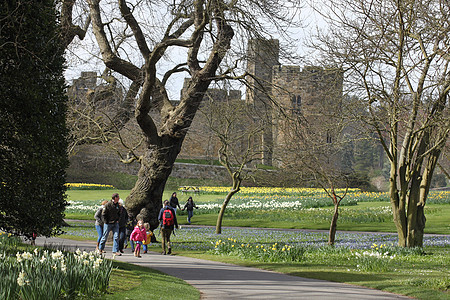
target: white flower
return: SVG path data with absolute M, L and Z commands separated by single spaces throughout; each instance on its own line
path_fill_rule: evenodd
M 56 260 L 61 259 L 65 258 L 64 257 L 63 253 L 59 250 L 55 251 L 57 252 L 52 252 L 51 257 L 52 255 L 52 259 Z
M 40 260 L 41 263 L 44 263 L 46 261 L 46 257 L 44 256 L 42 256 Z
M 99 258 L 97 259 L 96 259 L 94 263 L 93 268 L 96 269 L 99 267 L 100 267 L 100 266 L 103 261 L 103 259 Z
M 18 279 L 17 277 L 17 282 L 19 286 L 23 286 L 27 284 L 27 282 L 25 278 L 26 274 L 24 271 L 21 271 L 19 274 Z
M 22 253 L 17 252 L 16 255 L 17 262 L 19 262 L 19 263 L 23 261 L 21 254 Z
M 22 252 L 22 258 L 26 260 L 30 260 L 34 257 L 33 256 L 32 254 L 28 252 L 24 252 L 23 254 Z
M 61 271 L 65 273 L 66 273 L 67 268 L 65 264 L 63 262 L 61 265 Z
M 38 248 L 35 248 L 34 251 L 34 253 L 37 257 L 38 253 Z

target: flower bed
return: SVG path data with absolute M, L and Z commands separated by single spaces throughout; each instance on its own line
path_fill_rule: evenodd
M 0 234 L 0 274 L 4 274 L 0 284 L 0 299 L 53 299 L 82 297 L 87 298 L 93 297 L 106 292 L 109 282 L 110 275 L 112 270 L 112 262 L 104 259 L 99 255 L 94 252 L 89 253 L 78 250 L 74 253 L 65 253 L 59 250 L 40 250 L 37 248 L 30 252 L 18 252 L 12 254 L 14 248 L 10 247 L 19 243 L 19 239 L 13 236 L 5 234 Z

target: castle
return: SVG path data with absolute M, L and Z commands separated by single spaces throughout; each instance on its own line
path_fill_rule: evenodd
M 334 115 L 338 110 L 341 102 L 343 79 L 341 70 L 325 69 L 318 67 L 306 67 L 302 69 L 298 66 L 284 66 L 279 64 L 279 40 L 249 40 L 247 52 L 247 88 L 245 92 L 245 99 L 242 99 L 242 92 L 238 90 L 209 89 L 205 97 L 218 102 L 243 101 L 249 106 L 273 116 L 272 125 L 265 127 L 261 138 L 265 149 L 261 155 L 261 164 L 272 166 L 279 158 L 276 148 L 287 142 L 283 121 L 277 115 L 274 104 L 293 114 L 301 114 L 312 123 L 320 123 Z M 207 129 L 200 113 L 194 119 L 184 142 L 183 147 L 178 157 L 182 159 L 189 159 L 216 160 L 218 145 L 214 136 Z M 87 97 L 95 91 L 95 94 L 105 94 L 106 89 L 105 85 L 97 86 L 96 72 L 83 72 L 81 77 L 75 80 L 69 90 L 69 94 L 71 98 Z M 328 142 L 332 142 L 332 133 L 325 131 L 322 138 Z M 189 80 L 185 79 L 182 95 Z M 121 91 L 118 95 L 124 95 Z
M 247 76 L 247 87 L 244 100 L 241 99 L 241 92 L 236 90 L 225 91 L 225 90 L 210 89 L 205 97 L 219 101 L 243 101 L 257 110 L 264 111 L 266 115 L 272 115 L 272 124 L 266 127 L 261 137 L 264 151 L 261 155 L 261 163 L 270 166 L 277 164 L 282 160 L 276 149 L 288 142 L 285 132 L 287 125 L 285 119 L 277 116 L 277 111 L 274 106 L 281 107 L 290 114 L 300 114 L 313 126 L 327 121 L 336 116 L 340 108 L 342 98 L 343 80 L 342 71 L 337 69 L 324 69 L 320 67 L 306 67 L 302 69 L 298 66 L 284 66 L 279 63 L 279 40 L 249 40 L 247 52 L 247 73 L 252 75 Z M 214 138 L 205 131 L 200 115 L 196 115 L 184 143 L 179 158 L 213 159 L 217 157 L 217 146 L 210 142 Z M 331 143 L 333 135 L 331 128 L 320 134 L 324 141 Z

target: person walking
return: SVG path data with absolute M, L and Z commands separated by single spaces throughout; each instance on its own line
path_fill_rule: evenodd
M 142 220 L 139 220 L 136 226 L 131 234 L 130 239 L 135 242 L 135 247 L 134 256 L 141 258 L 140 251 L 144 241 L 145 242 L 147 238 L 146 231 L 144 224 Z
M 160 226 L 161 230 L 163 255 L 170 254 L 172 253 L 171 249 L 170 238 L 174 228 L 178 228 L 178 224 L 175 211 L 169 204 L 169 200 L 165 200 L 162 208 L 159 213 L 158 219 L 161 225 Z
M 177 197 L 176 191 L 175 193 L 174 191 L 169 200 L 169 204 L 173 209 L 176 214 L 177 207 L 181 209 L 178 198 Z
M 106 203 L 103 209 L 102 214 L 102 218 L 104 222 L 103 233 L 99 246 L 99 251 L 101 254 L 104 250 L 107 239 L 110 231 L 114 232 L 113 233 L 113 248 L 112 252 L 119 257 L 121 254 L 119 251 L 119 226 L 120 210 L 118 202 L 120 198 L 118 193 L 114 193 L 111 200 Z
M 183 212 L 186 209 L 188 213 L 188 215 L 187 220 L 190 225 L 191 223 L 191 219 L 193 216 L 193 210 L 194 208 L 198 209 L 198 208 L 195 204 L 191 196 L 190 196 L 187 201 L 182 210 Z
M 129 213 L 128 216 L 128 221 L 126 227 L 126 240 L 124 248 L 127 248 L 128 240 L 133 253 L 135 250 L 135 245 L 133 241 L 131 239 L 131 234 L 137 224 L 137 220 L 136 219 L 133 215 Z
M 109 201 L 105 200 L 103 201 L 102 202 L 100 207 L 99 207 L 94 215 L 95 223 L 95 227 L 97 231 L 98 235 L 96 249 L 97 252 L 99 249 L 99 247 L 100 241 L 103 235 L 103 229 L 104 223 L 102 217 L 102 212 L 105 205 L 105 204 Z
M 128 220 L 128 213 L 124 205 L 124 201 L 121 199 L 119 199 L 119 247 L 119 251 L 120 253 L 124 253 L 123 248 L 124 250 L 124 245 L 126 241 L 126 228 Z
M 148 246 L 151 242 L 153 234 L 153 233 L 154 232 L 150 231 L 150 227 L 149 223 L 144 223 L 144 227 L 146 230 L 146 239 L 143 243 L 143 252 L 145 255 L 148 251 Z

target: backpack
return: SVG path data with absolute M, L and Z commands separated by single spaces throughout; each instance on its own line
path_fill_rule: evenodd
M 174 217 L 173 212 L 172 210 L 167 208 L 163 212 L 162 221 L 163 219 L 163 226 L 173 226 L 174 224 Z

